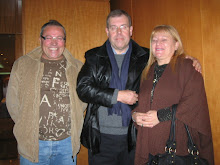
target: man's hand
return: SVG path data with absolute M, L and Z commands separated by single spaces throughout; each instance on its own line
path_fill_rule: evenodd
M 200 72 L 201 74 L 202 72 L 202 68 L 200 63 L 198 59 L 194 57 L 190 56 L 187 55 L 186 58 L 191 59 L 193 61 L 193 65 L 196 71 Z
M 135 91 L 127 90 L 122 90 L 118 92 L 118 94 L 117 101 L 121 102 L 125 104 L 131 105 L 135 104 L 138 100 L 138 95 Z

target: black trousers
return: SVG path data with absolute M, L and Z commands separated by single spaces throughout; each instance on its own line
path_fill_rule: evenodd
M 101 140 L 100 149 L 100 153 L 93 155 L 92 154 L 89 150 L 88 152 L 89 160 L 89 165 L 134 165 L 134 161 L 135 151 L 133 150 L 130 152 L 128 152 L 127 141 L 127 135 L 115 135 L 105 134 L 101 134 Z

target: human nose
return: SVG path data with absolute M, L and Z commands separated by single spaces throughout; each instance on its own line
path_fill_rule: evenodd
M 122 31 L 123 30 L 119 27 L 115 30 L 117 30 L 117 33 L 121 33 Z
M 158 45 L 162 43 L 160 40 L 157 40 L 156 43 L 156 45 Z
M 52 45 L 53 44 L 57 44 L 58 41 L 56 37 L 53 37 L 51 40 Z

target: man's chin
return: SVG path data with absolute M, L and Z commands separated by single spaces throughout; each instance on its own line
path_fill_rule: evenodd
M 61 55 L 42 55 L 42 58 L 49 60 L 59 60 L 63 58 L 63 55 L 59 56 Z

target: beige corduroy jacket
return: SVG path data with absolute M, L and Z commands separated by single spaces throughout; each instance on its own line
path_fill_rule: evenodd
M 44 68 L 44 64 L 40 61 L 42 53 L 41 47 L 38 47 L 26 55 L 25 55 L 16 60 L 13 66 L 10 78 L 7 92 L 6 101 L 7 107 L 10 114 L 15 123 L 14 129 L 13 131 L 17 141 L 18 145 L 18 151 L 20 155 L 29 160 L 33 162 L 38 162 L 39 142 L 39 117 L 40 95 L 40 89 L 41 79 L 43 75 Z M 69 84 L 70 101 L 71 113 L 71 139 L 72 143 L 73 155 L 74 156 L 79 152 L 80 146 L 80 136 L 82 128 L 83 122 L 83 113 L 86 107 L 86 104 L 80 101 L 76 92 L 76 84 L 78 72 L 81 70 L 82 63 L 73 57 L 66 48 L 63 53 L 67 61 L 66 77 Z

